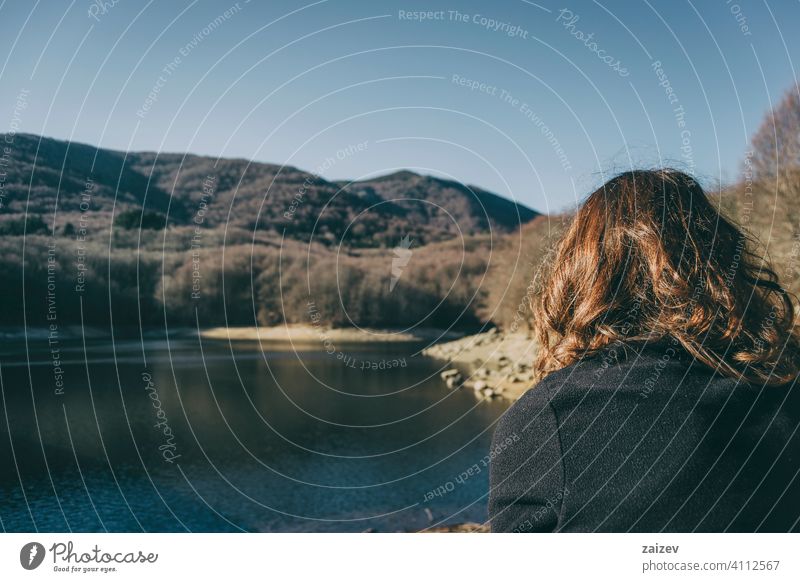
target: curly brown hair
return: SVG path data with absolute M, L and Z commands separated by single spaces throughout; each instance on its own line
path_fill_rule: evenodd
M 578 210 L 556 246 L 554 259 L 544 269 L 540 291 L 533 305 L 533 328 L 539 347 L 534 369 L 540 377 L 596 353 L 613 342 L 673 340 L 697 359 L 726 376 L 754 383 L 781 385 L 797 377 L 800 362 L 794 324 L 794 297 L 782 288 L 767 261 L 753 252 L 754 241 L 718 212 L 696 180 L 681 171 L 662 169 L 630 171 L 620 174 L 592 193 Z

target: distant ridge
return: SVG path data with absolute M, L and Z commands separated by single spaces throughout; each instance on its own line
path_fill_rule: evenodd
M 10 135 L 10 153 L 4 159 L 3 205 L 0 216 L 27 213 L 52 217 L 57 204 L 57 214 L 81 212 L 81 195 L 92 179 L 92 212 L 119 212 L 141 209 L 168 216 L 170 225 L 191 225 L 202 204 L 203 227 L 226 226 L 248 230 L 272 231 L 290 238 L 359 247 L 393 247 L 403 236 L 410 236 L 419 245 L 460 236 L 510 232 L 540 215 L 536 211 L 483 189 L 406 170 L 357 182 L 330 181 L 293 167 L 235 159 L 219 159 L 191 154 L 142 152 L 123 152 L 27 134 Z

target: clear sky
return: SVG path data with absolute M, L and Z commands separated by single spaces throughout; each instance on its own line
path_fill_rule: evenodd
M 71 2 L 6 0 L 0 6 L 2 96 L 0 100 L 0 131 L 16 130 L 125 150 L 183 151 L 293 165 L 334 179 L 367 177 L 407 168 L 484 187 L 543 211 L 563 210 L 610 173 L 641 165 L 669 164 L 693 171 L 709 184 L 736 180 L 750 138 L 768 109 L 796 82 L 795 62 L 800 56 L 800 3 L 792 1 L 717 0 L 621 2 L 500 0 L 491 2 L 322 0 L 317 2 L 76 0 Z

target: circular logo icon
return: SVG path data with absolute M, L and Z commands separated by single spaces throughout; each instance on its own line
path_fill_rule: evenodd
M 37 542 L 29 542 L 23 546 L 20 552 L 20 562 L 23 568 L 27 570 L 32 570 L 41 565 L 45 557 L 45 549 L 43 545 Z

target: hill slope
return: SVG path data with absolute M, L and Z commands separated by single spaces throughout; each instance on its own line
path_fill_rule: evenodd
M 4 161 L 3 214 L 29 213 L 52 217 L 57 205 L 56 216 L 80 212 L 81 196 L 91 179 L 92 189 L 91 211 L 101 214 L 141 209 L 167 215 L 171 225 L 191 225 L 200 211 L 205 227 L 227 226 L 248 230 L 270 231 L 300 240 L 359 247 L 394 246 L 402 236 L 410 236 L 418 245 L 468 235 L 509 232 L 539 215 L 535 211 L 482 189 L 406 171 L 358 182 L 331 182 L 296 168 L 236 159 L 223 159 L 185 154 L 157 154 L 149 152 L 122 152 L 19 133 Z

